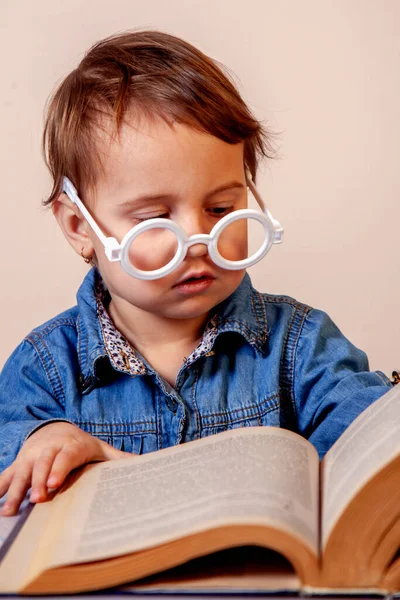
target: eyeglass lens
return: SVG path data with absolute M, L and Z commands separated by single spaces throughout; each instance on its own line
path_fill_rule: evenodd
M 178 241 L 174 232 L 162 227 L 155 227 L 141 233 L 132 240 L 128 253 L 130 263 L 137 269 L 150 272 L 164 267 L 174 258 L 178 248 Z M 263 244 L 265 237 L 263 225 L 254 219 L 244 218 L 229 224 L 223 229 L 218 238 L 217 249 L 223 258 L 230 261 L 239 261 L 247 258 L 255 254 Z

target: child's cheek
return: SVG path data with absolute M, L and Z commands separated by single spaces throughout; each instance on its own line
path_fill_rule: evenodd
M 248 255 L 248 237 L 247 228 L 248 226 L 247 219 L 240 219 L 225 227 L 219 237 L 217 247 L 221 256 L 227 260 L 236 261 L 245 259 Z
M 178 246 L 177 238 L 173 232 L 164 228 L 155 228 L 142 233 L 132 240 L 129 250 L 129 260 L 133 267 L 146 271 L 153 271 L 161 268 L 165 266 L 173 259 L 177 252 Z

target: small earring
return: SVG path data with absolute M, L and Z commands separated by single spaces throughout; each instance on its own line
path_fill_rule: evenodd
M 84 247 L 82 247 L 81 252 L 81 256 L 84 260 L 84 262 L 88 264 L 92 263 L 92 256 L 88 257 L 84 256 L 83 251 L 84 251 Z

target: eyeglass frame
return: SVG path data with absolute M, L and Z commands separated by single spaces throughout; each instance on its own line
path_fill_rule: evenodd
M 209 256 L 216 265 L 227 270 L 236 270 L 245 269 L 259 262 L 268 252 L 274 244 L 278 244 L 282 242 L 284 230 L 280 223 L 271 214 L 251 179 L 247 179 L 247 185 L 262 210 L 262 214 L 253 209 L 239 209 L 224 216 L 211 230 L 209 234 L 196 234 L 188 237 L 183 229 L 173 221 L 160 217 L 150 219 L 133 226 L 119 244 L 115 237 L 107 237 L 102 231 L 79 197 L 76 189 L 70 180 L 65 175 L 63 179 L 62 190 L 78 208 L 102 243 L 107 257 L 110 262 L 120 262 L 124 271 L 135 278 L 145 280 L 155 280 L 170 274 L 183 262 L 190 247 L 196 244 L 203 244 L 207 246 Z M 130 261 L 128 255 L 130 246 L 134 239 L 143 232 L 153 228 L 157 229 L 164 228 L 173 232 L 176 236 L 178 245 L 175 256 L 164 266 L 156 270 L 148 271 L 135 268 Z M 263 244 L 251 257 L 237 261 L 231 261 L 222 257 L 217 248 L 219 236 L 227 225 L 244 218 L 252 218 L 259 222 L 263 225 L 265 237 Z

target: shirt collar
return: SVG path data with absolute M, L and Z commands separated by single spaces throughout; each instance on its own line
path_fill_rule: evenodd
M 100 359 L 104 367 L 104 358 L 108 360 L 113 369 L 133 375 L 144 375 L 152 370 L 137 350 L 133 348 L 126 339 L 115 327 L 108 314 L 107 309 L 110 297 L 102 279 L 95 266 L 88 273 L 78 291 L 77 298 L 79 312 L 78 319 L 78 347 L 79 359 L 83 380 L 88 380 L 99 375 L 100 369 L 96 369 L 96 365 Z M 226 332 L 233 332 L 243 336 L 249 344 L 262 354 L 268 333 L 264 303 L 260 293 L 252 287 L 250 276 L 246 273 L 241 283 L 231 296 L 215 307 L 205 328 L 201 342 L 188 358 L 184 359 L 187 367 L 201 356 L 210 354 L 218 336 Z
M 218 319 L 217 324 L 218 334 L 226 332 L 235 332 L 243 336 L 250 345 L 262 353 L 268 334 L 266 312 L 262 295 L 252 286 L 250 276 L 246 273 L 241 283 L 235 291 L 224 301 L 215 308 Z

